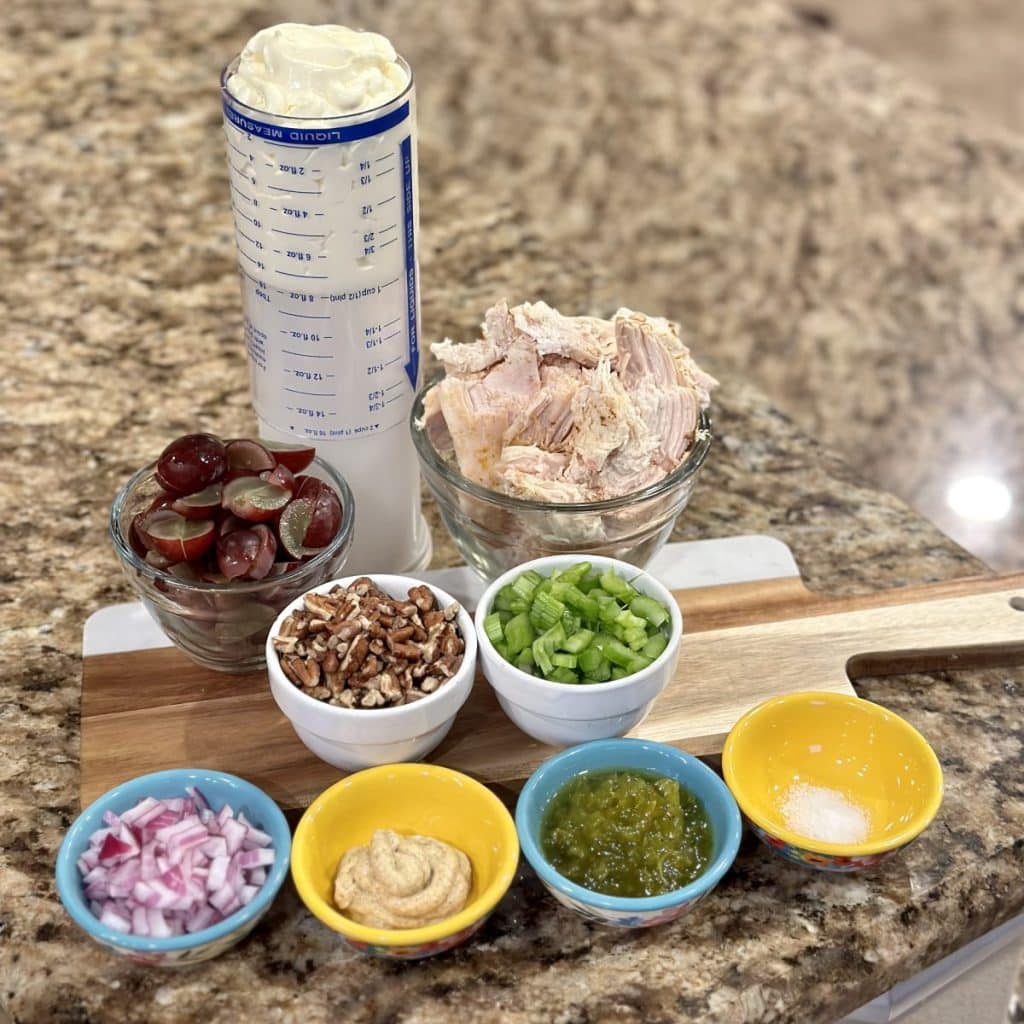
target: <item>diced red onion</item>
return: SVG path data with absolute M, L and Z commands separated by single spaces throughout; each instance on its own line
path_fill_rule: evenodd
M 131 920 L 125 917 L 108 901 L 103 907 L 100 917 L 101 923 L 119 932 L 127 933 L 131 933 Z
M 167 799 L 145 798 L 120 816 L 108 811 L 103 814 L 104 827 L 96 830 L 77 863 L 91 911 L 102 923 L 119 932 L 158 938 L 202 931 L 251 902 L 267 879 L 267 869 L 275 860 L 271 837 L 225 804 L 215 815 L 202 792 L 190 786 L 185 797 Z

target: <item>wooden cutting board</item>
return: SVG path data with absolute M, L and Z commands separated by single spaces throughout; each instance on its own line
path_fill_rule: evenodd
M 1024 574 L 953 581 L 854 597 L 829 598 L 811 593 L 797 576 L 675 591 L 686 629 L 676 676 L 645 721 L 630 735 L 666 742 L 699 755 L 719 754 L 728 730 L 747 709 L 772 696 L 798 690 L 853 692 L 849 676 L 1024 663 Z M 81 719 L 81 798 L 83 806 L 114 785 L 133 776 L 170 767 L 199 766 L 235 772 L 263 788 L 284 808 L 302 808 L 344 773 L 316 759 L 300 744 L 270 695 L 265 672 L 233 676 L 202 669 L 171 647 L 86 655 L 83 668 Z M 494 784 L 522 780 L 554 750 L 530 740 L 504 717 L 485 679 L 481 675 L 446 739 L 430 759 Z

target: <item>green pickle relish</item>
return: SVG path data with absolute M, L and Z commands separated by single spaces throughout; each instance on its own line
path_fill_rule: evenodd
M 540 842 L 542 853 L 559 873 L 581 886 L 606 895 L 634 898 L 657 896 L 685 886 L 701 875 L 712 858 L 713 830 L 701 800 L 674 779 L 636 770 L 606 770 L 581 774 L 564 785 L 549 803 L 541 823 Z

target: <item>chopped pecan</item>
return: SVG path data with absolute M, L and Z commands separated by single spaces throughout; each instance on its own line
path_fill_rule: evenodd
M 427 612 L 435 608 L 436 603 L 433 592 L 426 585 L 420 585 L 409 590 L 409 598 L 414 604 L 417 610 L 423 613 Z
M 332 618 L 335 610 L 335 606 L 334 602 L 330 600 L 329 596 L 315 593 L 305 595 L 303 602 L 306 610 L 316 619 L 323 620 L 328 620 Z
M 303 608 L 289 616 L 272 642 L 286 677 L 307 693 L 341 708 L 372 708 L 410 703 L 438 690 L 459 669 L 466 645 L 457 625 L 458 604 L 441 609 L 432 590 L 423 584 L 409 589 L 407 597 L 393 597 L 380 590 L 368 577 L 360 577 L 347 587 L 336 586 L 327 594 L 306 595 Z

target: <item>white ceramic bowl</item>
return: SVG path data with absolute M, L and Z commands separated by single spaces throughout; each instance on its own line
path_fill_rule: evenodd
M 327 704 L 304 693 L 285 676 L 272 642 L 288 616 L 303 606 L 304 595 L 290 603 L 278 616 L 268 634 L 266 655 L 271 691 L 277 705 L 289 720 L 300 741 L 319 758 L 336 767 L 349 771 L 385 764 L 421 760 L 443 740 L 471 690 L 475 673 L 477 645 L 472 617 L 461 607 L 456 621 L 466 645 L 462 662 L 456 674 L 433 693 L 411 704 L 377 709 L 348 709 Z M 373 574 L 368 576 L 383 591 L 393 597 L 405 598 L 412 587 L 424 585 L 423 581 L 399 575 Z M 336 585 L 346 586 L 361 577 L 351 576 L 323 583 L 307 593 L 326 593 Z M 455 598 L 438 588 L 426 583 L 443 608 L 455 602 Z
M 486 590 L 476 611 L 477 637 L 483 671 L 507 716 L 525 733 L 543 743 L 557 747 L 625 735 L 645 718 L 657 697 L 672 678 L 678 659 L 683 626 L 681 611 L 671 593 L 649 573 L 621 560 L 584 553 L 544 557 L 529 561 L 499 576 Z M 548 681 L 521 671 L 501 657 L 486 636 L 483 623 L 499 590 L 530 568 L 547 577 L 556 569 L 566 568 L 586 559 L 597 569 L 610 567 L 640 591 L 665 605 L 671 616 L 671 632 L 667 648 L 648 668 L 622 679 L 593 684 L 569 684 Z

